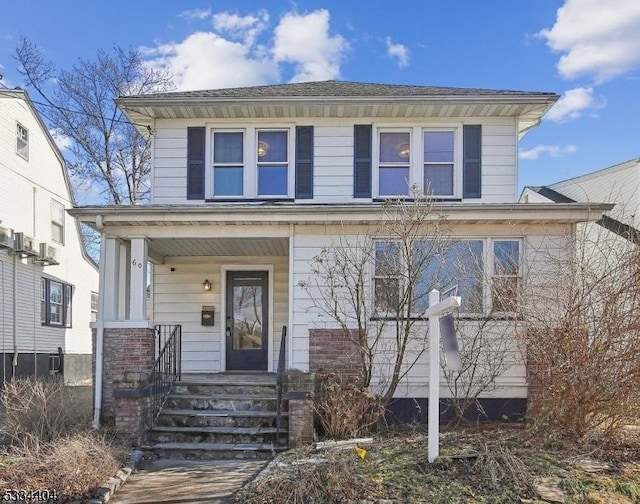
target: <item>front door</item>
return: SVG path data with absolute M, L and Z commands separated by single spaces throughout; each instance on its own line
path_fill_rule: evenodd
M 226 281 L 226 367 L 227 371 L 242 370 L 267 370 L 268 340 L 268 273 L 264 271 L 228 271 Z

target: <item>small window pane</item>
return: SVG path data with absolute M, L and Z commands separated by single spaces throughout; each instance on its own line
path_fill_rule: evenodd
M 454 158 L 454 136 L 453 131 L 430 131 L 424 133 L 424 162 L 447 162 L 452 163 Z
M 519 255 L 519 241 L 494 241 L 494 259 L 495 257 L 494 267 L 496 275 L 518 275 Z
M 287 165 L 281 166 L 275 166 L 269 165 L 267 166 L 260 166 L 258 176 L 258 189 L 259 195 L 287 195 L 288 177 L 287 175 L 288 169 Z
M 391 133 L 380 133 L 380 163 L 400 163 L 404 162 L 408 163 L 410 151 L 410 134 L 407 132 L 395 132 Z
M 243 193 L 243 167 L 216 167 L 214 170 L 214 196 L 241 196 Z
M 287 162 L 287 139 L 288 135 L 286 131 L 258 131 L 258 147 L 257 151 L 259 163 L 270 163 L 274 162 L 279 163 Z
M 375 274 L 378 276 L 385 276 L 398 275 L 400 271 L 400 257 L 397 243 L 389 241 L 381 241 L 375 243 Z
M 501 312 L 512 312 L 517 309 L 518 289 L 519 280 L 517 276 L 504 276 L 502 277 L 494 277 L 492 284 L 492 298 L 493 310 Z
M 216 132 L 214 135 L 214 163 L 243 163 L 243 132 Z
M 425 193 L 429 194 L 449 196 L 453 194 L 453 174 L 454 172 L 453 165 L 427 165 L 424 169 L 425 189 Z
M 29 140 L 27 128 L 18 123 L 17 125 L 16 134 L 17 137 L 16 142 L 16 150 L 19 155 L 28 160 L 29 149 L 28 140 Z
M 379 194 L 382 196 L 388 196 L 409 195 L 409 167 L 379 167 Z
M 376 310 L 382 314 L 387 313 L 397 313 L 400 302 L 400 278 L 375 278 L 375 302 Z

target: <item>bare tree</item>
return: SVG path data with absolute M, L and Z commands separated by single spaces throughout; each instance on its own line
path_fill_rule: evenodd
M 168 91 L 174 88 L 171 79 L 166 72 L 152 69 L 145 65 L 138 51 L 114 46 L 112 54 L 99 50 L 94 60 L 80 59 L 68 70 L 58 70 L 53 63 L 44 58 L 43 51 L 22 37 L 16 50 L 16 58 L 20 66 L 19 71 L 24 79 L 26 86 L 35 90 L 42 100 L 35 103 L 55 133 L 71 139 L 70 152 L 67 156 L 67 164 L 74 186 L 75 194 L 89 189 L 98 191 L 106 203 L 118 205 L 133 205 L 146 202 L 149 192 L 148 178 L 150 171 L 150 134 L 143 137 L 116 106 L 113 99 L 119 96 Z

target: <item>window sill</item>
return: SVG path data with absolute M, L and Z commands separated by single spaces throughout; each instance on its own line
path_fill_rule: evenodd
M 515 321 L 522 322 L 525 318 L 514 315 L 510 315 L 505 313 L 506 314 L 497 314 L 489 316 L 482 314 L 472 315 L 471 313 L 454 317 L 458 320 L 465 321 Z M 413 321 L 428 321 L 428 317 L 418 316 L 413 316 L 408 318 L 404 317 L 382 316 L 372 317 L 369 319 L 371 322 L 386 321 L 408 320 Z
M 294 198 L 282 197 L 271 197 L 249 198 L 237 197 L 239 198 L 209 198 L 205 199 L 205 203 L 265 203 L 294 202 Z

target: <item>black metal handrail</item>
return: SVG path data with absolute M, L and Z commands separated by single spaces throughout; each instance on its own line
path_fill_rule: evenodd
M 156 325 L 155 329 L 158 342 L 158 354 L 153 367 L 148 376 L 148 384 L 150 392 L 149 417 L 149 428 L 152 427 L 160 412 L 167 398 L 172 387 L 176 380 L 180 379 L 181 373 L 181 325 Z
M 286 326 L 283 326 L 281 336 L 279 355 L 276 377 L 277 406 L 276 417 L 276 443 L 280 443 L 281 416 L 284 374 L 286 355 L 286 344 L 287 330 Z

